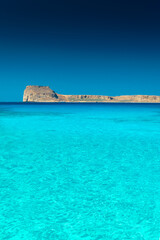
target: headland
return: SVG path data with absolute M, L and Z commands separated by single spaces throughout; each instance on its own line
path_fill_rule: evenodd
M 54 91 L 47 86 L 38 86 L 30 85 L 29 87 L 28 85 L 24 91 L 23 98 L 23 102 L 78 102 L 86 102 L 90 103 L 97 102 L 117 102 L 136 103 L 160 103 L 160 96 L 150 95 L 130 95 L 114 96 L 94 95 L 67 95 L 59 94 Z

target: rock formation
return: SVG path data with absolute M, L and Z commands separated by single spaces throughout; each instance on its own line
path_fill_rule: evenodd
M 24 102 L 50 102 L 57 101 L 58 97 L 56 93 L 48 87 L 38 86 L 27 86 L 24 92 L 23 99 Z
M 23 102 L 118 102 L 147 103 L 160 103 L 160 96 L 142 95 L 128 95 L 112 97 L 108 96 L 96 95 L 66 95 L 58 94 L 52 90 L 47 86 L 27 86 L 24 92 L 23 98 Z

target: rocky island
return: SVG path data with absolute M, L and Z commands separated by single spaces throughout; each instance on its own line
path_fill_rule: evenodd
M 23 98 L 23 102 L 119 102 L 146 103 L 160 103 L 160 96 L 148 95 L 131 95 L 117 96 L 111 97 L 113 96 L 93 95 L 65 95 L 59 94 L 54 91 L 47 86 L 27 86 L 24 92 Z

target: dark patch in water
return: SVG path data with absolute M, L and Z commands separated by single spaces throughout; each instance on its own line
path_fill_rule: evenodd
M 70 115 L 72 113 L 62 113 L 54 112 L 56 113 L 46 112 L 19 112 L 7 111 L 3 111 L 5 112 L 0 112 L 0 116 L 5 117 L 24 117 L 29 116 L 33 117 L 34 116 L 39 116 L 37 117 L 42 116 L 52 116 L 50 117 L 55 116 L 62 117 L 66 115 Z

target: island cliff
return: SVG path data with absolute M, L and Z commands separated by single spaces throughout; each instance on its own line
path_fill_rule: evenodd
M 27 86 L 24 92 L 23 98 L 23 102 L 121 102 L 150 103 L 160 103 L 160 96 L 142 95 L 128 95 L 112 97 L 111 96 L 95 95 L 65 95 L 59 94 L 52 90 L 47 86 Z

